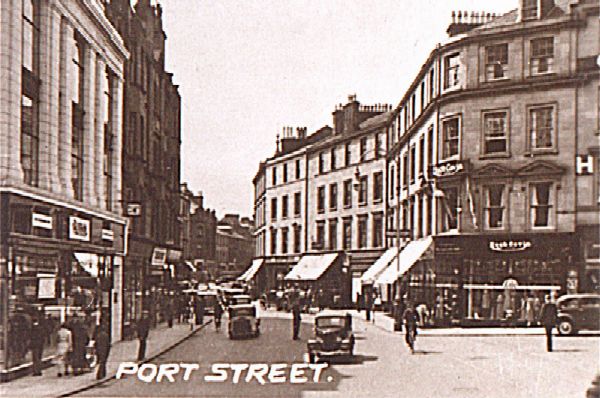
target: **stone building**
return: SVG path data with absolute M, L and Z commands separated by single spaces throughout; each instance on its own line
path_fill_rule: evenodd
M 150 310 L 154 320 L 159 320 L 161 296 L 175 288 L 176 270 L 182 255 L 179 229 L 180 163 L 181 122 L 180 117 L 181 99 L 171 73 L 165 71 L 165 46 L 166 36 L 162 24 L 162 9 L 160 5 L 152 5 L 150 0 L 139 0 L 132 9 L 130 0 L 112 0 L 106 4 L 108 18 L 120 33 L 131 55 L 125 66 L 124 106 L 123 111 L 123 199 L 125 215 L 130 219 L 128 250 L 125 267 L 124 284 L 125 310 L 123 320 L 126 330 L 131 332 L 133 324 L 141 315 L 143 309 Z
M 216 279 L 234 279 L 240 275 L 251 263 L 254 256 L 254 238 L 253 234 L 254 226 L 252 221 L 246 217 L 241 217 L 237 214 L 227 214 L 217 223 L 216 236 L 216 270 L 211 273 L 212 277 Z
M 52 1 L 26 0 L 7 0 L 0 3 L 0 167 L 0 315 L 0 379 L 5 380 L 25 368 L 31 359 L 28 353 L 32 322 L 43 317 L 50 333 L 48 352 L 53 351 L 57 325 L 78 314 L 91 329 L 101 321 L 110 325 L 112 340 L 120 340 L 123 299 L 121 292 L 126 221 L 121 215 L 122 119 L 124 63 L 129 54 L 119 34 L 105 16 L 103 3 L 99 1 L 56 0 Z

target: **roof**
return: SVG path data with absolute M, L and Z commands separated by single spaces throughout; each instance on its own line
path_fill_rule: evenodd
M 342 310 L 334 310 L 329 309 L 321 311 L 315 315 L 315 318 L 320 317 L 343 317 L 348 316 L 349 312 Z
M 390 111 L 379 114 L 367 119 L 358 125 L 361 130 L 366 130 L 370 128 L 377 127 L 384 125 L 391 120 L 393 115 L 393 111 Z
M 322 254 L 318 255 L 316 254 L 304 255 L 288 274 L 283 278 L 286 280 L 292 280 L 299 281 L 303 280 L 308 281 L 313 281 L 319 279 L 337 258 L 339 253 L 329 253 L 327 254 Z

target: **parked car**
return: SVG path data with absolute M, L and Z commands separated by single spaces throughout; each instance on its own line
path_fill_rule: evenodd
M 352 356 L 354 351 L 355 339 L 352 329 L 352 318 L 350 314 L 343 311 L 334 311 L 329 310 L 318 313 L 315 317 L 314 325 L 315 337 L 308 340 L 307 344 L 309 361 L 314 364 L 320 357 L 330 356 L 345 355 Z
M 589 330 L 600 331 L 600 294 L 570 294 L 561 296 L 557 301 L 558 317 L 558 332 L 562 335 L 572 335 L 581 330 Z
M 215 304 L 218 299 L 217 291 L 206 290 L 196 292 L 198 297 L 203 301 L 205 314 L 210 315 L 214 314 L 214 308 Z
M 236 305 L 232 305 L 228 308 L 229 313 L 228 334 L 230 339 L 249 337 L 258 337 L 260 333 L 260 320 L 257 316 L 257 310 L 255 306 L 251 304 L 240 304 Z
M 222 300 L 224 304 L 228 306 L 231 304 L 231 300 L 233 296 L 239 295 L 243 295 L 245 293 L 244 290 L 240 289 L 226 288 L 222 288 L 221 290 Z

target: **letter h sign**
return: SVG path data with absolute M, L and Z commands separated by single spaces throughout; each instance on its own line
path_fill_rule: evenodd
M 594 173 L 594 157 L 591 155 L 576 155 L 576 175 L 589 175 Z

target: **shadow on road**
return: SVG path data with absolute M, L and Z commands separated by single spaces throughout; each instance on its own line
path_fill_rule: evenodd
M 328 357 L 320 358 L 320 362 L 327 363 L 331 365 L 358 365 L 367 362 L 377 361 L 379 357 L 375 356 L 371 356 L 365 355 L 358 354 L 351 356 L 345 356 L 347 355 L 342 356 Z
M 436 351 L 417 350 L 416 350 L 415 350 L 413 354 L 416 355 L 429 355 L 438 354 L 442 354 L 442 352 Z

